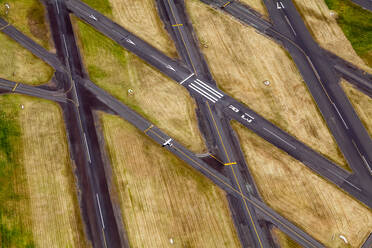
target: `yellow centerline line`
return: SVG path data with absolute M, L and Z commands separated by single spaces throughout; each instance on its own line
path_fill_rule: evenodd
M 211 154 L 210 155 L 210 156 L 220 163 L 223 164 L 224 164 L 224 163 Z
M 227 164 L 233 164 L 230 160 L 221 136 L 217 125 L 212 113 L 209 103 L 206 101 L 208 107 L 216 129 L 218 133 L 220 140 L 225 152 L 229 163 Z M 248 213 L 252 224 L 256 235 L 260 244 L 260 247 L 263 248 L 263 246 L 261 240 L 259 236 L 254 222 L 249 209 L 248 207 L 245 199 L 243 199 L 244 204 Z M 243 194 L 239 181 L 237 179 L 233 166 L 231 166 L 232 171 L 239 189 L 240 193 Z M 236 165 L 236 162 L 235 163 Z
M 239 195 L 244 199 L 248 201 L 253 205 L 269 216 L 288 229 L 293 231 L 295 235 L 307 243 L 311 246 L 315 248 L 317 248 L 310 243 L 310 242 L 300 236 L 300 235 L 287 225 L 268 212 L 256 203 L 250 199 L 241 192 L 235 189 L 232 185 L 228 184 L 207 168 L 191 158 L 181 150 L 174 146 L 172 147 L 186 157 L 191 161 L 198 165 L 198 166 L 202 168 L 219 181 L 226 186 Z M 163 138 L 158 134 L 152 130 L 149 131 L 154 134 L 158 137 L 163 141 L 167 140 Z
M 221 143 L 225 152 L 228 162 L 231 162 L 228 155 L 226 148 L 222 140 L 222 137 L 221 136 L 215 120 L 213 115 L 208 101 L 206 101 L 208 107 L 212 118 L 218 134 L 221 141 Z
M 232 163 L 227 163 L 223 164 L 226 166 L 229 165 L 233 165 L 238 164 L 236 162 L 230 162 Z
M 145 133 L 150 130 L 153 126 L 153 124 L 151 124 L 148 128 L 143 131 Z
M 172 26 L 174 27 L 183 26 L 183 24 L 173 24 Z
M 14 92 L 20 83 L 16 83 L 12 90 L 12 92 Z
M 195 67 L 193 63 L 188 49 L 186 45 L 181 31 L 180 30 L 180 26 L 177 26 L 183 43 L 185 47 L 189 58 L 192 66 L 193 68 L 194 73 L 197 75 L 197 73 Z M 171 4 L 170 4 L 169 0 L 167 0 L 171 11 L 174 19 L 176 21 L 175 15 L 172 8 Z
M 226 3 L 222 6 L 224 7 L 228 6 L 227 5 L 231 3 L 231 1 L 230 1 Z

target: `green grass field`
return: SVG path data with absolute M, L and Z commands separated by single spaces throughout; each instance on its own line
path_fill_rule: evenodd
M 354 49 L 357 53 L 368 65 L 372 67 L 372 13 L 364 9 L 353 3 L 349 0 L 324 0 L 329 8 L 330 9 L 336 11 L 338 15 L 337 21 L 340 26 L 348 39 L 349 39 Z
M 32 234 L 26 227 L 25 219 L 19 217 L 19 210 L 16 206 L 21 204 L 24 205 L 24 209 L 29 209 L 29 201 L 24 189 L 13 186 L 26 180 L 24 176 L 24 171 L 17 156 L 21 151 L 21 142 L 20 131 L 21 129 L 18 121 L 19 109 L 15 99 L 8 95 L 0 97 L 0 105 L 2 106 L 0 110 L 0 186 L 0 247 L 34 247 L 34 244 Z

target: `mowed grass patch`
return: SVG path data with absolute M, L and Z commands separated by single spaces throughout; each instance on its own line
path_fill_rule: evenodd
M 312 97 L 293 62 L 279 45 L 259 34 L 252 28 L 243 25 L 231 18 L 195 0 L 186 1 L 187 10 L 192 20 L 199 39 L 205 41 L 208 47 L 200 46 L 207 60 L 214 78 L 221 89 L 244 103 L 258 113 L 314 149 L 333 160 L 347 169 L 347 164 L 319 111 Z M 269 87 L 264 84 L 264 80 L 269 80 Z
M 118 196 L 122 214 L 131 247 L 241 247 L 229 211 L 228 203 L 225 197 L 225 193 L 206 178 L 175 157 L 171 153 L 154 142 L 133 126 L 118 117 L 101 113 L 100 118 L 108 152 L 110 156 L 113 173 L 113 180 Z M 171 238 L 174 242 L 173 246 L 170 242 Z
M 264 0 L 239 0 L 239 2 L 243 3 L 249 6 L 261 14 L 265 19 L 269 19 L 269 15 L 266 7 L 263 1 Z
M 342 78 L 341 85 L 344 91 L 363 124 L 366 129 L 371 137 L 372 137 L 372 98 L 371 98 L 360 91 L 356 88 L 351 85 L 350 83 L 343 79 Z
M 21 128 L 19 124 L 19 104 L 13 97 L 7 96 L 0 96 L 0 103 L 1 107 L 0 112 L 0 191 L 0 247 L 34 247 L 34 243 L 32 233 L 28 227 L 30 220 L 30 213 L 29 209 L 30 204 L 27 189 L 27 182 L 24 169 L 19 156 L 22 153 Z
M 123 49 L 111 40 L 99 33 L 91 27 L 84 23 L 75 19 L 75 29 L 80 41 L 80 45 L 84 62 L 90 77 L 96 84 L 153 122 L 170 135 L 179 141 L 194 152 L 204 152 L 206 148 L 203 140 L 199 131 L 195 111 L 196 105 L 185 89 L 145 63 L 137 57 Z M 128 93 L 129 89 L 133 90 L 133 94 Z
M 48 82 L 52 76 L 54 71 L 53 68 L 35 56 L 16 42 L 3 33 L 0 33 L 0 77 L 11 81 L 20 82 L 31 85 L 39 85 Z
M 7 197 L 4 205 L 5 209 L 4 213 L 12 214 L 4 220 L 10 230 L 22 230 L 21 235 L 15 233 L 12 242 L 8 242 L 9 246 L 1 247 L 88 247 L 84 236 L 78 203 L 75 182 L 71 167 L 62 117 L 60 108 L 54 103 L 39 99 L 16 95 L 0 96 L 1 106 L 5 106 L 8 115 L 13 115 L 14 124 L 17 128 L 17 141 L 6 146 L 15 162 L 13 166 L 15 170 L 11 175 L 15 179 L 10 181 L 9 193 L 13 191 L 18 194 L 9 194 L 13 197 Z M 5 133 L 5 136 L 10 135 L 15 136 L 15 131 Z M 20 109 L 22 104 L 25 109 Z M 11 235 L 12 231 L 8 231 Z
M 51 35 L 49 29 L 49 27 L 45 20 L 46 11 L 41 1 L 35 0 L 0 0 L 0 16 L 6 20 L 12 25 L 19 29 L 23 33 L 46 49 L 50 49 L 54 46 L 50 39 Z M 7 15 L 6 12 L 5 3 L 7 3 L 10 7 Z
M 271 231 L 271 232 L 274 236 L 274 238 L 281 248 L 302 248 L 302 246 L 297 243 L 286 234 L 277 228 L 275 226 Z
M 349 0 L 310 0 L 306 1 L 296 0 L 294 2 L 304 19 L 305 23 L 319 44 L 326 49 L 372 73 L 372 13 L 366 11 L 354 4 Z
M 327 247 L 360 247 L 363 242 L 372 230 L 372 211 L 347 194 L 340 190 L 335 186 L 312 172 L 307 167 L 284 152 L 269 143 L 248 129 L 236 122 L 231 123 L 238 136 L 250 170 L 261 194 L 265 202 L 283 216 L 321 242 Z M 349 242 L 348 246 L 338 237 L 343 234 Z

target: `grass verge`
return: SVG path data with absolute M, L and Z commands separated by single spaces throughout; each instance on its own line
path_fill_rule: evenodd
M 264 117 L 314 149 L 333 160 L 344 168 L 348 168 L 347 164 L 327 126 L 295 65 L 282 48 L 274 42 L 255 32 L 253 28 L 245 26 L 224 14 L 209 7 L 196 0 L 191 0 L 186 2 L 187 9 L 199 39 L 207 43 L 208 47 L 200 46 L 206 58 L 212 73 L 220 88 L 245 104 Z M 264 80 L 269 80 L 270 85 L 265 85 Z
M 342 87 L 344 91 L 363 124 L 370 136 L 371 138 L 372 136 L 372 99 L 368 96 L 361 92 L 359 90 L 355 88 L 349 83 L 346 80 L 342 79 L 341 83 L 341 87 Z
M 372 211 L 330 183 L 315 174 L 300 162 L 294 159 L 287 154 L 275 147 L 240 124 L 233 122 L 232 125 L 238 136 L 250 170 L 253 176 L 264 201 L 280 214 L 321 242 L 327 247 L 359 247 L 372 230 Z M 349 244 L 345 244 L 343 240 L 338 237 L 343 234 L 347 239 Z
M 1 111 L 1 148 L 0 155 L 1 163 L 0 174 L 1 182 L 7 186 L 1 188 L 1 212 L 0 247 L 86 247 L 87 243 L 84 236 L 73 175 L 71 167 L 61 111 L 56 104 L 43 100 L 17 95 L 4 95 L 0 97 Z M 25 109 L 20 109 L 22 104 Z
M 101 121 L 108 152 L 110 156 L 113 173 L 113 181 L 119 196 L 119 202 L 131 247 L 240 247 L 238 238 L 230 215 L 227 201 L 223 192 L 209 180 L 192 169 L 169 152 L 152 141 L 137 129 L 118 117 L 105 114 L 100 114 Z M 174 245 L 170 244 L 170 239 L 174 240 Z
M 80 45 L 85 65 L 92 81 L 115 97 L 135 110 L 153 122 L 170 135 L 182 143 L 188 148 L 195 152 L 204 152 L 206 148 L 203 140 L 198 129 L 195 111 L 196 105 L 185 89 L 160 73 L 145 63 L 137 57 L 123 49 L 118 45 L 83 22 L 74 19 L 75 25 L 75 29 L 80 41 Z M 133 90 L 132 94 L 128 93 L 129 89 Z

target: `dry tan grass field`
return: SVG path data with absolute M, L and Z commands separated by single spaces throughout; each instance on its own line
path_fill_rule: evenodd
M 175 46 L 172 40 L 165 29 L 163 24 L 158 14 L 155 1 L 151 0 L 128 0 L 124 1 L 120 0 L 109 0 L 112 6 L 113 20 L 117 22 L 125 28 L 137 35 L 161 51 L 172 57 L 177 57 L 177 52 Z
M 295 0 L 294 2 L 296 6 L 301 13 L 303 17 L 308 29 L 312 32 L 313 36 L 320 46 L 330 51 L 362 68 L 372 74 L 372 68 L 368 67 L 361 58 L 357 55 L 352 46 L 349 40 L 347 39 L 342 30 L 336 21 L 335 16 L 332 16 L 330 11 L 324 0 L 309 0 L 305 1 L 301 0 Z
M 128 235 L 131 247 L 241 247 L 231 218 L 227 201 L 223 192 L 211 182 L 155 143 L 134 127 L 118 117 L 105 114 L 101 114 L 102 127 L 113 171 L 113 182 L 115 183 L 124 222 Z M 170 242 L 171 238 L 174 242 L 173 246 Z
M 87 247 L 87 242 L 84 236 L 82 223 L 75 185 L 75 181 L 70 162 L 65 131 L 60 108 L 55 104 L 51 102 L 39 99 L 23 96 L 13 95 L 17 99 L 13 102 L 17 104 L 20 109 L 22 104 L 25 108 L 19 112 L 19 119 L 21 130 L 22 147 L 16 148 L 19 149 L 19 161 L 23 168 L 24 174 L 18 177 L 24 179 L 17 181 L 14 185 L 27 196 L 28 202 L 26 206 L 22 200 L 16 207 L 16 212 L 20 214 L 19 218 L 24 219 L 27 228 L 32 234 L 35 247 Z
M 210 8 L 196 0 L 186 1 L 189 15 L 193 21 L 196 32 L 199 38 L 208 44 L 208 48 L 203 46 L 201 48 L 208 62 L 213 75 L 220 87 L 235 98 L 240 100 L 258 113 L 288 132 L 314 149 L 327 156 L 346 168 L 346 162 L 338 148 L 314 102 L 293 62 L 282 48 L 272 41 L 255 32 L 253 28 L 246 27 L 225 15 Z M 271 83 L 268 87 L 263 82 L 268 79 Z
M 195 111 L 196 106 L 186 89 L 179 85 L 145 63 L 137 57 L 123 49 L 82 22 L 78 22 L 75 26 L 75 30 L 79 37 L 82 55 L 85 65 L 87 68 L 91 79 L 99 86 L 149 119 L 188 148 L 195 152 L 203 152 L 206 150 L 203 139 L 199 131 Z M 128 93 L 129 88 L 133 90 L 133 94 Z
M 275 227 L 274 227 L 271 232 L 274 236 L 275 241 L 280 244 L 280 248 L 300 248 L 303 246 L 301 246 L 294 241 L 287 235 L 279 229 Z
M 345 193 L 312 172 L 299 162 L 261 138 L 246 128 L 235 122 L 233 124 L 234 129 L 237 133 L 248 163 L 249 168 L 253 175 L 261 194 L 266 202 L 274 209 L 328 247 L 360 247 L 362 243 L 372 231 L 372 211 Z M 347 246 L 339 237 L 339 235 L 345 235 L 351 246 Z
M 0 77 L 11 81 L 20 82 L 27 84 L 34 85 L 39 85 L 47 82 L 51 78 L 53 73 L 53 69 L 47 64 L 41 60 L 36 57 L 30 52 L 4 34 L 0 32 Z
M 269 19 L 268 12 L 264 3 L 263 0 L 238 0 L 243 3 L 251 7 L 258 12 L 266 19 Z
M 372 99 L 368 96 L 361 92 L 357 89 L 355 88 L 345 80 L 341 80 L 341 85 L 342 87 L 349 99 L 356 112 L 364 125 L 364 126 L 372 138 Z

